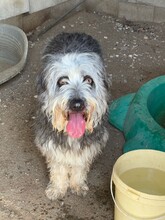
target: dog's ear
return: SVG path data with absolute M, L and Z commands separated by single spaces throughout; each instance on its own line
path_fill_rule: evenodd
M 112 83 L 112 74 L 108 74 L 104 66 L 104 62 L 103 65 L 102 73 L 104 85 L 108 93 L 109 89 L 110 90 Z
M 108 82 L 107 79 L 104 79 L 103 83 L 104 81 L 104 85 L 107 91 L 108 91 L 110 87 Z
M 111 92 L 112 80 L 112 76 L 110 73 L 109 75 L 106 73 L 105 72 L 103 83 L 104 81 L 104 85 L 107 92 L 107 102 L 109 103 L 111 99 Z
M 36 81 L 37 93 L 39 94 L 43 93 L 46 89 L 46 85 L 44 77 L 45 75 L 42 70 L 40 71 L 42 72 L 38 73 L 37 79 L 36 77 Z

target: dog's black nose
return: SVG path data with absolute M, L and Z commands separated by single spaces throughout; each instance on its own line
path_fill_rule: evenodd
M 81 111 L 85 108 L 85 104 L 83 100 L 81 99 L 72 99 L 70 102 L 70 109 L 73 111 L 77 111 L 77 112 Z

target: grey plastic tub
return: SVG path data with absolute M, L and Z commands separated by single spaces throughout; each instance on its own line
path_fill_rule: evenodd
M 28 41 L 25 33 L 19 28 L 15 26 L 4 24 L 0 24 L 0 84 L 1 84 L 7 81 L 17 75 L 23 68 L 26 62 L 27 55 L 28 51 Z

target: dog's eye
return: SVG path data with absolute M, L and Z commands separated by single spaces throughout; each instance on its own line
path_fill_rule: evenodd
M 68 84 L 68 77 L 60 77 L 57 83 L 60 88 L 62 86 Z
M 83 81 L 92 86 L 93 84 L 93 79 L 89 76 L 85 76 Z

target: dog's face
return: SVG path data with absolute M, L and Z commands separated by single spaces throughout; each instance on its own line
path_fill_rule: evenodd
M 53 127 L 58 131 L 63 131 L 68 133 L 71 137 L 76 138 L 80 138 L 86 132 L 84 131 L 92 132 L 94 128 L 97 124 L 101 122 L 102 117 L 105 113 L 107 108 L 107 99 L 106 76 L 103 65 L 102 60 L 98 54 L 94 53 L 68 53 L 64 55 L 47 55 L 42 58 L 48 60 L 44 70 L 45 74 L 44 78 L 46 89 L 41 98 L 44 103 L 43 109 L 52 122 Z

